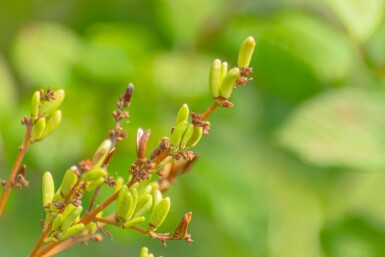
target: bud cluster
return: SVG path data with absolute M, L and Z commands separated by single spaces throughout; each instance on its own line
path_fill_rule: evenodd
M 238 58 L 238 67 L 235 67 L 228 70 L 228 63 L 217 59 L 213 61 L 210 71 L 209 80 L 209 86 L 212 97 L 213 97 L 218 105 L 225 107 L 232 107 L 232 104 L 228 100 L 231 96 L 234 88 L 238 85 L 243 85 L 249 80 L 247 77 L 253 70 L 249 67 L 255 45 L 255 41 L 253 37 L 247 37 L 243 42 L 240 48 Z
M 30 143 L 43 140 L 47 136 L 52 133 L 61 122 L 62 117 L 62 113 L 59 108 L 63 101 L 65 97 L 65 92 L 61 89 L 54 91 L 48 89 L 45 95 L 43 89 L 35 92 L 32 97 L 31 104 L 31 123 L 33 126 L 30 139 Z

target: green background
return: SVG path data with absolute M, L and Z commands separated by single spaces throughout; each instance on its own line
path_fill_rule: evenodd
M 333 0 L 314 1 L 298 0 L 231 0 L 158 0 L 140 1 L 62 0 L 8 1 L 0 0 L 0 177 L 7 178 L 23 136 L 24 130 L 19 121 L 29 110 L 30 98 L 34 90 L 47 87 L 64 88 L 66 92 L 62 124 L 52 136 L 30 148 L 25 160 L 30 188 L 12 192 L 4 215 L 0 220 L 0 256 L 27 256 L 41 232 L 39 220 L 43 215 L 40 196 L 41 176 L 45 170 L 51 171 L 58 185 L 65 170 L 82 159 L 89 158 L 114 124 L 111 114 L 116 100 L 129 82 L 135 83 L 135 92 L 130 112 L 130 123 L 124 125 L 130 136 L 119 145 L 110 167 L 110 173 L 126 176 L 130 163 L 135 160 L 135 137 L 137 128 L 152 129 L 151 147 L 155 147 L 159 138 L 168 135 L 179 107 L 187 101 L 192 111 L 203 112 L 211 103 L 207 82 L 211 61 L 217 57 L 235 67 L 239 45 L 246 36 L 254 35 L 257 44 L 252 62 L 254 81 L 234 92 L 232 100 L 235 105 L 232 109 L 219 109 L 209 119 L 212 125 L 209 136 L 204 138 L 195 149 L 200 156 L 191 173 L 182 176 L 167 194 L 172 198 L 171 212 L 163 229 L 171 232 L 185 212 L 193 211 L 193 218 L 190 229 L 195 243 L 170 242 L 166 249 L 157 241 L 129 231 L 108 228 L 115 239 L 71 248 L 57 256 L 138 256 L 140 247 L 145 245 L 157 256 L 323 257 L 385 257 L 385 80 L 385 0 Z M 107 189 L 100 197 L 99 202 L 109 194 Z

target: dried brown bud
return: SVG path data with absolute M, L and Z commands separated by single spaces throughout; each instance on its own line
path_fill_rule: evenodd
M 188 226 L 191 220 L 192 216 L 192 212 L 187 212 L 183 217 L 175 231 L 174 230 L 173 238 L 178 239 L 183 239 L 187 237 L 188 236 L 187 229 L 188 231 Z

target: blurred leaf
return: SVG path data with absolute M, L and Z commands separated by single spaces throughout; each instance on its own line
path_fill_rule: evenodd
M 381 90 L 375 91 L 371 91 L 367 89 L 348 88 L 343 90 L 334 91 L 324 94 L 305 103 L 297 109 L 282 128 L 278 134 L 278 140 L 284 146 L 296 152 L 305 160 L 318 165 L 325 166 L 333 165 L 361 169 L 385 168 L 385 164 L 385 120 L 385 91 Z
M 15 82 L 9 69 L 8 68 L 6 61 L 2 55 L 0 53 L 0 108 L 0 114 L 3 115 L 7 112 L 9 113 L 11 109 L 15 107 L 16 103 L 16 87 Z
M 154 64 L 154 84 L 163 89 L 163 92 L 178 99 L 191 97 L 199 95 L 207 95 L 208 89 L 208 75 L 211 59 L 204 55 L 195 54 L 193 55 L 188 55 L 182 52 L 173 52 L 171 53 L 163 53 L 156 58 Z
M 358 215 L 346 215 L 343 219 L 335 221 L 329 221 L 325 226 L 321 234 L 321 240 L 324 250 L 327 254 L 327 256 L 334 257 L 373 257 L 382 256 L 385 250 L 383 242 L 385 238 L 385 229 L 371 222 L 370 218 Z
M 218 5 L 218 1 L 194 0 L 196 1 L 184 0 L 175 1 L 171 0 L 157 0 L 155 1 L 156 9 L 155 7 L 157 23 L 161 25 L 161 32 L 178 46 L 184 44 L 194 42 L 199 38 L 198 34 L 202 28 L 206 26 L 213 21 L 213 18 L 218 18 L 212 16 L 213 13 L 220 14 L 221 8 L 225 5 Z
M 131 26 L 120 23 L 98 23 L 88 28 L 86 35 L 87 46 L 82 53 L 82 57 L 79 64 L 82 70 L 87 74 L 99 80 L 105 81 L 109 83 L 114 82 L 120 83 L 129 81 L 134 75 L 139 77 L 143 74 L 137 74 L 141 71 L 145 71 L 145 67 L 148 65 L 148 61 L 152 58 L 153 54 L 157 49 L 157 42 L 153 36 L 145 27 Z M 148 76 L 148 71 L 144 74 Z
M 332 9 L 351 35 L 357 39 L 361 41 L 366 41 L 371 35 L 378 27 L 382 21 L 384 13 L 385 7 L 385 0 L 372 0 L 368 1 L 358 0 L 324 0 L 325 3 Z
M 256 47 L 254 59 L 255 75 L 260 82 L 262 87 L 271 92 L 284 98 L 300 100 L 304 99 L 320 91 L 326 86 L 333 86 L 341 84 L 345 79 L 352 64 L 352 50 L 348 42 L 340 35 L 316 19 L 300 14 L 291 13 L 279 16 L 276 22 L 262 33 Z
M 23 27 L 16 40 L 14 47 L 13 56 L 17 69 L 28 86 L 35 86 L 37 84 L 61 86 L 62 87 L 70 81 L 72 65 L 77 61 L 80 55 L 81 47 L 81 43 L 77 36 L 70 30 L 62 25 L 48 22 L 36 22 Z
M 385 23 L 383 23 L 379 30 L 369 39 L 367 43 L 365 48 L 366 48 L 368 56 L 373 63 L 376 67 L 377 68 L 385 68 Z

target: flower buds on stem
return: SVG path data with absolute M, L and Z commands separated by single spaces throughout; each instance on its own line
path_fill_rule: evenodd
M 243 42 L 240 48 L 238 58 L 238 67 L 241 68 L 245 67 L 249 67 L 249 66 L 252 56 L 256 43 L 253 37 L 249 36 Z
M 155 206 L 154 206 L 151 214 L 149 222 L 150 230 L 154 231 L 159 227 L 161 226 L 167 216 L 170 209 L 171 202 L 169 197 L 167 197 L 163 199 Z
M 42 182 L 42 198 L 43 206 L 46 208 L 51 202 L 54 195 L 54 191 L 55 191 L 54 187 L 54 183 L 53 178 L 50 172 L 46 171 L 43 175 Z

